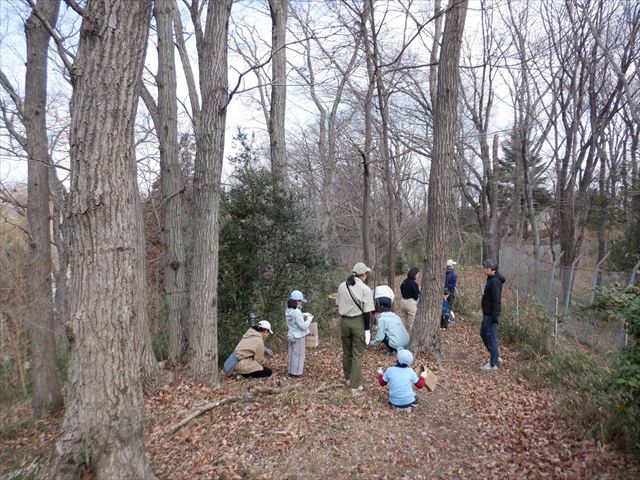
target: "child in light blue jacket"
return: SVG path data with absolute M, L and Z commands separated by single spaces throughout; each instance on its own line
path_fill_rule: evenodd
M 389 354 L 393 354 L 398 350 L 404 349 L 408 346 L 410 338 L 408 333 L 402 321 L 398 315 L 391 311 L 392 304 L 390 298 L 384 297 L 380 297 L 376 299 L 376 313 L 375 313 L 377 329 L 375 339 L 371 342 L 373 346 L 382 343 L 386 346 Z
M 383 372 L 381 368 L 377 369 L 379 385 L 384 386 L 389 386 L 389 404 L 396 409 L 409 409 L 419 403 L 413 389 L 414 384 L 419 389 L 424 388 L 427 371 L 423 372 L 419 377 L 411 367 L 413 360 L 413 355 L 409 350 L 401 349 L 397 355 L 397 364 Z
M 285 316 L 288 328 L 288 373 L 289 377 L 294 378 L 300 377 L 303 373 L 305 357 L 305 337 L 310 333 L 309 326 L 313 320 L 313 316 L 307 313 L 303 314 L 301 310 L 302 304 L 307 302 L 302 293 L 298 289 L 291 292 L 285 313 Z

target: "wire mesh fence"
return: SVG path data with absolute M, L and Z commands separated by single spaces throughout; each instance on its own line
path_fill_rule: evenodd
M 553 256 L 549 247 L 543 248 L 538 260 L 523 247 L 513 245 L 503 244 L 500 250 L 500 272 L 506 277 L 515 293 L 516 317 L 522 307 L 529 304 L 539 305 L 550 320 L 550 334 L 566 333 L 589 345 L 606 352 L 624 348 L 628 340 L 626 329 L 624 325 L 601 322 L 597 317 L 585 313 L 581 307 L 592 303 L 597 288 L 620 288 L 636 282 L 640 261 L 631 272 L 622 272 L 608 271 L 603 267 L 605 258 L 592 268 L 577 266 L 577 262 L 570 266 L 561 266 L 560 261 L 562 253 Z

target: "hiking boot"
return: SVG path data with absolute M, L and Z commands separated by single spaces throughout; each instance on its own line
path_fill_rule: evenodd
M 492 363 L 488 362 L 480 368 L 481 370 L 486 371 L 493 371 L 498 369 L 497 366 L 491 366 L 491 364 Z

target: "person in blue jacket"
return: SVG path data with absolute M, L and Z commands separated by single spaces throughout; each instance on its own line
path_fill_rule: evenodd
M 443 301 L 442 305 L 441 314 L 440 326 L 443 331 L 448 328 L 451 313 L 450 306 L 448 299 L 450 295 L 449 289 L 445 288 L 443 292 Z
M 386 346 L 389 354 L 395 353 L 396 351 L 407 347 L 409 343 L 409 335 L 402 321 L 398 315 L 391 311 L 392 307 L 392 302 L 390 298 L 386 297 L 379 297 L 375 299 L 376 305 L 376 312 L 374 316 L 376 319 L 377 330 L 375 339 L 370 343 L 373 345 L 378 345 L 382 343 Z
M 401 349 L 397 355 L 397 364 L 389 368 L 383 372 L 382 368 L 378 368 L 378 381 L 381 386 L 389 386 L 389 404 L 396 409 L 409 409 L 419 403 L 412 386 L 420 389 L 424 388 L 427 371 L 421 372 L 420 378 L 411 367 L 413 360 L 413 355 L 409 350 Z
M 285 312 L 285 317 L 288 328 L 288 377 L 295 378 L 299 377 L 303 374 L 306 350 L 305 337 L 310 333 L 309 326 L 314 318 L 309 314 L 303 314 L 301 310 L 302 304 L 307 302 L 300 290 L 293 290 L 290 295 Z

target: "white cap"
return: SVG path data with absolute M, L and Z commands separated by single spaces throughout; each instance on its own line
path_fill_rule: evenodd
M 458 263 L 451 259 L 448 259 L 446 263 L 446 266 L 449 267 L 453 266 L 457 264 Z
M 270 322 L 263 320 L 259 322 L 258 322 L 257 326 L 264 329 L 268 330 L 272 335 L 273 333 L 273 331 L 272 331 Z
M 383 297 L 389 298 L 393 304 L 393 302 L 395 297 L 394 291 L 387 285 L 379 285 L 375 287 L 374 292 L 374 297 L 375 299 Z

